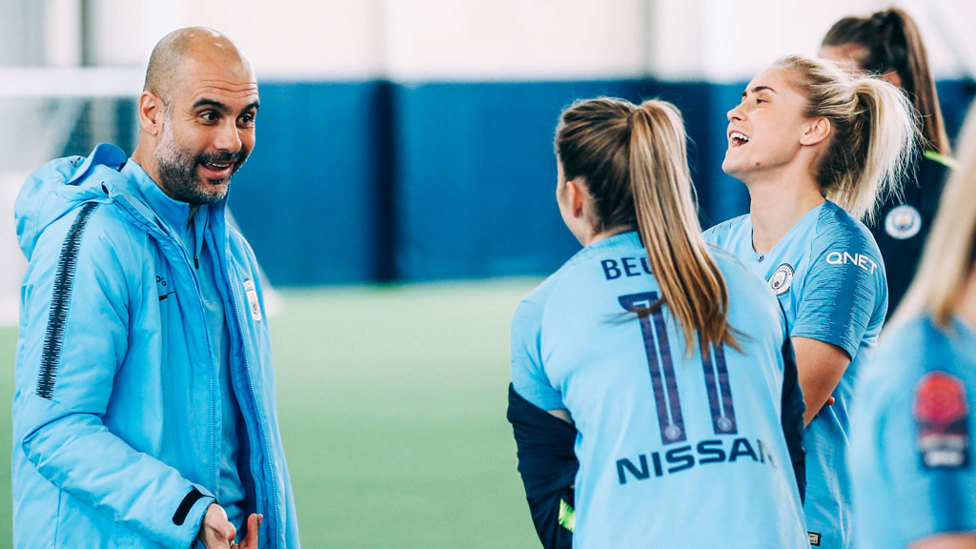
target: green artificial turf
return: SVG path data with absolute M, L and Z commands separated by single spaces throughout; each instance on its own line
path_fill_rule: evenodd
M 293 483 L 303 544 L 312 548 L 517 548 L 538 546 L 516 469 L 515 448 L 505 414 L 508 379 L 508 329 L 515 305 L 537 280 L 513 280 L 283 291 L 284 308 L 270 320 L 275 354 L 279 418 Z M 0 327 L 0 407 L 8 411 L 12 393 L 16 329 Z M 0 540 L 10 539 L 10 474 L 1 474 L 0 485 Z M 10 417 L 6 414 L 0 424 L 0 468 L 9 472 L 10 446 Z

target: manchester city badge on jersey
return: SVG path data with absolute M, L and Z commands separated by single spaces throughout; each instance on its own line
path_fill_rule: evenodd
M 794 273 L 793 267 L 786 262 L 778 267 L 768 281 L 770 287 L 777 296 L 785 294 L 789 289 L 791 285 Z
M 917 209 L 910 205 L 903 204 L 890 210 L 885 219 L 885 231 L 892 237 L 896 239 L 902 240 L 910 238 L 919 233 L 922 223 L 921 215 Z
M 936 371 L 928 374 L 919 381 L 915 389 L 913 412 L 915 417 L 917 430 L 917 446 L 923 468 L 949 468 L 966 467 L 969 463 L 969 452 L 968 407 L 965 388 L 960 380 L 943 372 Z

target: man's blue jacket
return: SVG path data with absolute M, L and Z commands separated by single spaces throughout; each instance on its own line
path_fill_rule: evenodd
M 13 453 L 14 545 L 19 548 L 64 547 L 145 548 L 194 546 L 204 511 L 214 502 L 219 472 L 220 424 L 217 364 L 213 361 L 194 255 L 146 203 L 138 184 L 119 171 L 127 158 L 116 146 L 100 145 L 88 156 L 52 160 L 32 174 L 17 197 L 16 214 L 18 237 L 29 264 L 22 288 L 13 419 Z M 248 494 L 242 510 L 265 514 L 258 541 L 262 549 L 299 548 L 296 513 L 276 416 L 270 341 L 257 263 L 244 237 L 226 224 L 224 202 L 210 208 L 210 224 L 230 338 L 230 376 L 243 419 L 240 431 L 240 473 Z

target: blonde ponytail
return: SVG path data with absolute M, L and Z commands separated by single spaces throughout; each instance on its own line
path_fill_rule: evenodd
M 686 154 L 686 137 L 680 112 L 670 103 L 652 100 L 642 103 L 632 115 L 632 129 L 629 155 L 630 165 L 630 181 L 639 233 L 647 251 L 651 269 L 661 289 L 662 301 L 668 305 L 683 331 L 688 353 L 692 352 L 695 330 L 699 332 L 702 346 L 727 343 L 737 348 L 737 344 L 727 325 L 728 293 L 721 273 L 708 252 L 701 233 Z
M 661 290 L 661 303 L 669 308 L 683 333 L 688 354 L 694 351 L 697 331 L 701 348 L 725 344 L 741 350 L 727 319 L 729 298 L 725 282 L 702 237 L 686 153 L 686 136 L 680 112 L 672 104 L 656 100 L 646 101 L 638 107 L 619 99 L 600 98 L 576 103 L 564 112 L 556 135 L 556 148 L 566 179 L 583 178 L 597 205 L 597 229 L 628 228 L 637 229 L 648 255 L 651 270 Z
M 777 64 L 795 73 L 794 85 L 808 100 L 806 117 L 827 117 L 833 129 L 831 140 L 819 164 L 816 176 L 824 195 L 857 218 L 872 221 L 878 204 L 889 195 L 900 195 L 905 172 L 911 164 L 917 138 L 914 107 L 899 89 L 880 79 L 868 76 L 852 78 L 831 64 L 798 56 L 791 56 L 780 60 Z

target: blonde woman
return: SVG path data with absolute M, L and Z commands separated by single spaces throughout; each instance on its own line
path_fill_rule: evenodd
M 679 113 L 671 104 L 651 100 L 637 106 L 622 100 L 604 98 L 578 102 L 562 113 L 555 140 L 558 165 L 556 200 L 565 223 L 584 248 L 519 304 L 512 326 L 512 379 L 509 412 L 518 446 L 519 466 L 536 529 L 545 547 L 654 547 L 807 548 L 800 495 L 791 458 L 799 454 L 802 407 L 785 322 L 775 299 L 755 277 L 727 254 L 709 251 L 701 236 L 686 157 L 684 127 Z
M 917 549 L 976 549 L 976 471 L 971 434 L 976 426 L 976 116 L 971 113 L 961 141 L 961 167 L 950 176 L 916 277 L 890 328 L 884 333 L 878 353 L 857 385 L 858 419 L 853 438 L 852 466 L 854 475 L 857 546 L 864 549 L 898 547 Z
M 851 398 L 858 371 L 874 347 L 886 315 L 887 299 L 884 265 L 874 239 L 859 218 L 870 218 L 879 194 L 899 182 L 915 133 L 910 104 L 894 86 L 875 78 L 852 78 L 827 62 L 788 56 L 757 75 L 746 87 L 740 104 L 728 112 L 728 147 L 722 170 L 745 183 L 752 199 L 749 213 L 708 230 L 706 240 L 732 253 L 767 283 L 785 310 L 806 407 L 804 441 L 807 451 L 807 490 L 804 505 L 810 542 L 814 547 L 851 548 L 850 479 L 847 462 Z

